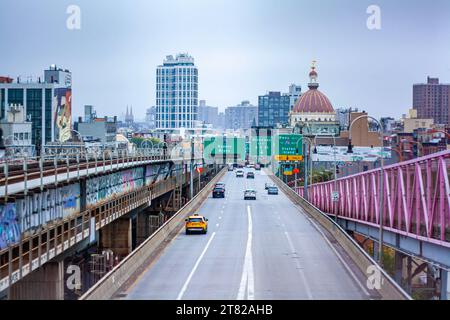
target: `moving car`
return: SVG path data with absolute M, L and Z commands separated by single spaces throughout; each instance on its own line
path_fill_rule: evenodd
M 269 188 L 270 186 L 271 188 L 272 184 L 268 182 L 266 182 L 265 185 L 265 190 L 268 190 Z
M 246 176 L 247 179 L 255 179 L 255 174 L 252 172 L 248 172 Z
M 244 191 L 244 200 L 256 200 L 256 191 L 252 189 L 248 189 Z
M 261 169 L 261 165 L 259 164 L 255 164 L 255 170 L 260 171 Z
M 234 171 L 234 166 L 232 165 L 228 165 L 228 171 Z
M 215 184 L 215 188 L 221 188 L 225 189 L 225 183 L 223 182 L 219 182 Z
M 223 187 L 219 187 L 221 186 L 217 187 L 217 185 L 213 190 L 212 192 L 213 198 L 225 198 L 225 188 Z
M 193 214 L 195 215 L 190 216 L 185 220 L 185 224 L 186 234 L 190 234 L 193 232 L 199 232 L 205 234 L 207 233 L 208 225 L 208 219 L 198 214 Z
M 268 195 L 278 195 L 278 187 L 274 186 L 270 186 L 269 188 L 268 186 Z
M 243 179 L 244 175 L 244 171 L 242 170 L 237 170 L 236 173 L 236 177 L 242 177 Z

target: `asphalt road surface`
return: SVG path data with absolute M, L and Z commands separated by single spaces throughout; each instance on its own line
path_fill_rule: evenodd
M 124 295 L 125 299 L 166 300 L 184 299 L 189 300 L 254 300 L 361 299 L 374 299 L 365 287 L 365 277 L 348 260 L 344 253 L 335 248 L 320 229 L 313 223 L 280 191 L 279 195 L 268 195 L 264 188 L 265 182 L 271 182 L 270 178 L 262 171 L 256 171 L 255 179 L 236 178 L 234 172 L 227 172 L 222 181 L 226 183 L 226 199 L 208 198 L 198 212 L 209 219 L 208 235 L 185 235 L 184 230 L 166 247 L 157 260 L 151 263 Z M 248 187 L 257 190 L 257 201 L 243 200 L 244 190 Z

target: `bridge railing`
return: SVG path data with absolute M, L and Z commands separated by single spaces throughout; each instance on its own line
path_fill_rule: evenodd
M 308 191 L 309 201 L 322 211 L 341 218 L 375 226 L 380 225 L 380 196 L 383 197 L 382 215 L 384 229 L 407 236 L 450 247 L 450 189 L 449 180 L 450 150 L 439 153 L 385 167 L 358 174 L 337 180 L 337 190 L 334 190 L 334 181 L 317 184 L 310 186 Z M 333 191 L 338 191 L 339 197 L 338 201 L 333 201 Z M 384 179 L 382 191 L 380 187 L 382 171 Z M 303 189 L 298 188 L 296 192 L 303 196 Z

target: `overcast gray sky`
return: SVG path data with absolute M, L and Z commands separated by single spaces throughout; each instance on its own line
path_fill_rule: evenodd
M 193 56 L 199 69 L 199 96 L 210 104 L 224 109 L 245 99 L 257 105 L 257 96 L 270 91 L 285 91 L 292 82 L 306 88 L 311 60 L 316 59 L 321 89 L 330 99 L 335 107 L 359 107 L 376 116 L 399 116 L 412 106 L 412 83 L 425 82 L 428 75 L 440 77 L 442 82 L 450 82 L 450 0 L 321 0 L 317 1 L 289 0 L 138 0 L 117 1 L 97 0 L 0 0 L 0 75 L 19 76 L 41 76 L 44 68 L 53 63 L 73 71 L 73 101 L 74 115 L 80 115 L 84 104 L 94 104 L 100 116 L 119 114 L 125 110 L 126 105 L 133 105 L 136 117 L 144 118 L 145 109 L 155 104 L 155 69 L 169 53 L 187 52 Z M 381 30 L 369 30 L 366 25 L 368 5 L 377 4 L 381 9 Z M 68 30 L 66 8 L 73 3 L 81 8 L 81 30 Z

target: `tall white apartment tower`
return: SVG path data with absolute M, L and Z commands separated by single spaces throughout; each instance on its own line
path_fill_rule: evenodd
M 178 54 L 175 59 L 172 55 L 167 56 L 162 65 L 157 67 L 156 96 L 156 128 L 160 130 L 168 131 L 172 129 L 183 128 L 194 128 L 198 115 L 198 70 L 194 63 L 194 58 L 186 54 Z

